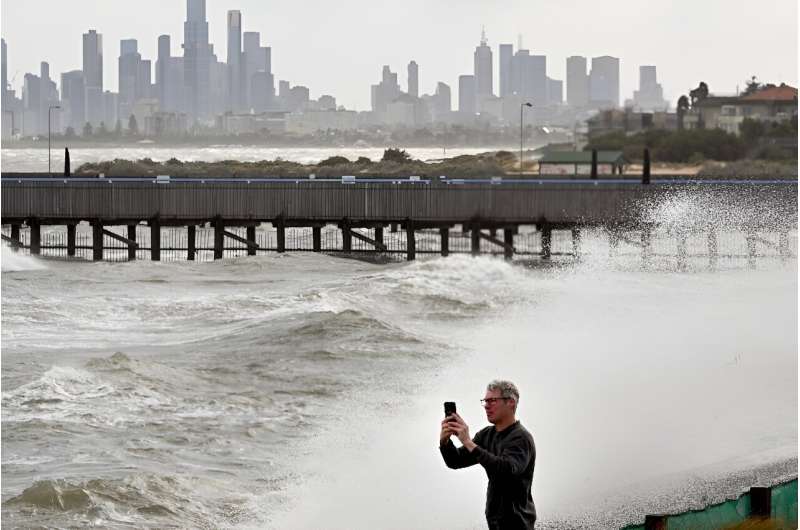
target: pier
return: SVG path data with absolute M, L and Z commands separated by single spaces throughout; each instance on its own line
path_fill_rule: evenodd
M 725 218 L 711 218 L 700 223 L 690 220 L 691 229 L 669 229 L 676 259 L 684 261 L 697 253 L 697 237 L 702 237 L 709 261 L 725 253 L 720 247 L 720 237 L 731 230 L 744 235 L 747 256 L 754 258 L 771 247 L 782 257 L 796 255 L 797 200 L 797 179 L 750 180 L 746 179 L 702 180 L 679 178 L 558 178 L 465 180 L 459 179 L 374 179 L 347 177 L 339 179 L 213 179 L 156 177 L 70 178 L 4 174 L 2 180 L 2 208 L 3 238 L 11 247 L 27 249 L 33 256 L 55 247 L 71 257 L 90 246 L 92 260 L 108 259 L 108 250 L 125 251 L 127 259 L 161 260 L 163 251 L 183 253 L 191 261 L 204 252 L 213 253 L 213 259 L 221 259 L 233 249 L 251 254 L 290 251 L 403 254 L 410 261 L 420 254 L 486 253 L 501 254 L 508 259 L 528 255 L 547 260 L 557 253 L 580 254 L 582 231 L 599 228 L 608 234 L 609 253 L 618 252 L 620 245 L 637 248 L 645 260 L 654 254 L 652 235 L 660 223 L 647 215 L 654 206 L 672 201 L 690 201 L 697 207 L 729 212 Z M 66 226 L 65 241 L 42 240 L 43 227 Z M 79 240 L 77 226 L 82 223 L 91 225 L 91 242 Z M 563 241 L 565 233 L 570 241 L 568 250 L 553 249 L 554 236 Z M 266 222 L 274 228 L 268 235 L 260 228 Z

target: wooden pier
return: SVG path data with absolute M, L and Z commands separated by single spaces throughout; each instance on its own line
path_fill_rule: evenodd
M 438 230 L 441 256 L 451 254 L 451 231 L 456 227 L 471 234 L 471 253 L 478 254 L 487 243 L 510 260 L 517 252 L 514 241 L 522 227 L 534 227 L 540 234 L 540 257 L 550 259 L 553 231 L 570 231 L 575 255 L 580 251 L 581 230 L 600 226 L 610 231 L 613 247 L 628 230 L 640 231 L 642 253 L 647 255 L 650 224 L 657 223 L 646 216 L 647 209 L 667 201 L 687 198 L 710 207 L 721 206 L 736 213 L 724 225 L 753 235 L 748 241 L 758 242 L 758 233 L 767 229 L 781 234 L 782 242 L 797 225 L 797 179 L 695 181 L 676 178 L 648 179 L 548 179 L 467 181 L 455 179 L 344 179 L 338 180 L 282 179 L 58 178 L 2 175 L 2 224 L 10 226 L 10 234 L 2 236 L 13 246 L 20 246 L 19 228 L 26 225 L 30 231 L 29 248 L 32 255 L 41 253 L 41 227 L 54 225 L 67 226 L 67 256 L 75 256 L 77 223 L 86 222 L 92 226 L 92 259 L 103 260 L 104 240 L 110 239 L 127 247 L 129 259 L 135 259 L 140 245 L 137 239 L 137 226 L 148 225 L 150 260 L 161 260 L 162 228 L 186 227 L 186 259 L 195 259 L 197 226 L 214 227 L 213 258 L 222 259 L 227 240 L 245 245 L 250 256 L 262 248 L 256 239 L 256 226 L 270 222 L 277 232 L 276 252 L 286 252 L 286 229 L 301 227 L 312 229 L 311 251 L 322 252 L 322 228 L 334 226 L 341 232 L 341 252 L 352 252 L 354 240 L 369 246 L 376 253 L 386 252 L 385 231 L 399 228 L 406 233 L 405 257 L 412 261 L 417 255 L 417 231 Z M 716 247 L 715 218 L 707 222 L 709 253 Z M 678 256 L 686 255 L 686 235 L 678 233 Z M 108 229 L 114 226 L 127 227 L 123 235 Z

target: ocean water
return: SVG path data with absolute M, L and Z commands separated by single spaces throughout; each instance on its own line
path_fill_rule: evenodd
M 281 159 L 306 164 L 312 164 L 333 156 L 343 156 L 353 161 L 362 156 L 367 157 L 374 161 L 380 160 L 384 151 L 384 147 L 338 147 L 324 148 L 235 146 L 181 147 L 155 147 L 151 145 L 143 145 L 139 147 L 95 148 L 70 147 L 70 158 L 72 170 L 77 169 L 81 164 L 119 159 L 135 160 L 146 158 L 161 162 L 174 158 L 184 161 L 210 161 L 237 160 L 247 162 Z M 48 172 L 48 152 L 46 148 L 22 148 L 20 149 L 3 149 L 0 155 L 0 163 L 4 172 Z M 472 148 L 439 146 L 431 148 L 406 148 L 407 152 L 415 159 L 432 160 L 453 157 L 466 154 L 471 155 L 497 150 L 490 147 Z M 54 173 L 63 172 L 64 162 L 64 145 L 54 145 L 51 154 L 51 165 Z M 509 150 L 515 153 L 518 148 L 511 146 Z M 534 149 L 536 145 L 528 145 L 525 149 Z
M 437 450 L 442 401 L 454 400 L 474 432 L 487 424 L 478 401 L 491 378 L 512 378 L 522 391 L 518 417 L 534 435 L 538 452 L 533 492 L 542 528 L 611 528 L 642 521 L 646 513 L 686 510 L 739 495 L 753 485 L 775 483 L 797 475 L 797 261 L 759 260 L 755 269 L 736 263 L 712 272 L 701 264 L 681 273 L 665 267 L 643 268 L 638 257 L 608 259 L 598 235 L 586 233 L 584 259 L 545 267 L 463 255 L 381 265 L 308 252 L 250 257 L 207 263 L 142 261 L 122 263 L 67 262 L 19 256 L 2 247 L 2 516 L 4 527 L 395 529 L 482 528 L 486 476 L 478 466 L 454 472 L 445 467 Z

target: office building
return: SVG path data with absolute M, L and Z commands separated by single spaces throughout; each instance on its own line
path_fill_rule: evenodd
M 206 0 L 187 0 L 187 18 L 184 24 L 184 68 L 186 96 L 188 103 L 189 117 L 191 121 L 204 121 L 209 118 L 210 100 L 211 50 L 208 34 L 208 23 L 206 19 Z
M 227 32 L 228 37 L 227 44 L 228 86 L 228 100 L 227 109 L 237 113 L 244 108 L 244 92 L 243 88 L 244 74 L 242 67 L 242 16 L 240 11 L 236 10 L 232 10 L 227 13 Z
M 499 94 L 502 98 L 513 94 L 512 72 L 513 46 L 512 44 L 499 44 Z
M 474 114 L 477 112 L 476 91 L 476 85 L 475 76 L 471 75 L 461 75 L 459 78 L 459 94 L 458 111 L 463 114 Z
M 582 108 L 587 106 L 589 102 L 589 79 L 587 73 L 587 61 L 585 57 L 579 56 L 572 56 L 566 59 L 567 104 L 572 107 L 577 108 Z
M 82 134 L 83 127 L 87 121 L 85 108 L 86 100 L 85 78 L 83 70 L 75 70 L 61 74 L 61 103 L 63 115 L 62 124 L 65 130 L 70 126 L 76 134 Z M 102 121 L 102 106 L 100 112 L 100 119 L 97 124 Z
M 484 30 L 482 32 L 480 44 L 475 50 L 474 55 L 474 79 L 476 96 L 478 101 L 485 97 L 493 96 L 493 75 L 492 52 L 488 45 Z
M 620 87 L 619 80 L 619 59 L 614 57 L 606 56 L 592 58 L 589 87 L 590 105 L 595 108 L 603 109 L 606 108 L 615 108 L 619 106 Z
M 413 97 L 419 97 L 418 64 L 412 60 L 408 66 L 408 94 Z
M 657 81 L 656 66 L 650 65 L 644 65 L 639 68 L 640 75 L 639 82 L 639 90 L 634 91 L 633 106 L 639 110 L 665 111 L 668 107 L 668 103 L 664 100 L 662 87 Z

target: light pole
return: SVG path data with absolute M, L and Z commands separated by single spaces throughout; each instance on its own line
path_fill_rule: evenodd
M 532 107 L 532 104 L 528 102 L 525 102 L 520 104 L 520 177 L 522 176 L 523 170 L 523 113 L 524 107 Z
M 48 174 L 52 177 L 51 168 L 51 152 L 50 154 L 51 146 L 51 110 L 56 109 L 61 110 L 61 106 L 55 105 L 53 106 L 49 106 L 48 113 Z

